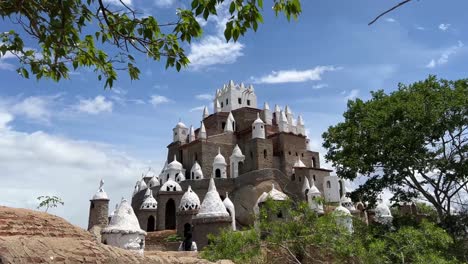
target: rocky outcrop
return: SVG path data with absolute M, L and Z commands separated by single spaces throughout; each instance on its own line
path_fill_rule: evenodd
M 211 263 L 198 258 L 197 253 L 193 252 L 165 252 L 155 251 L 145 252 L 145 256 L 143 257 L 123 249 L 105 245 L 97 242 L 92 234 L 78 227 L 72 225 L 63 219 L 59 217 L 44 213 L 31 210 L 12 208 L 0 206 L 0 263 L 122 263 Z M 221 263 L 232 263 L 229 261 L 222 261 Z

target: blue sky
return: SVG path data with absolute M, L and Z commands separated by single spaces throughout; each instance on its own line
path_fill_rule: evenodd
M 327 1 L 303 0 L 303 13 L 297 21 L 287 22 L 283 16 L 276 17 L 270 8 L 271 2 L 265 1 L 264 22 L 256 33 L 250 32 L 236 43 L 223 41 L 222 34 L 225 8 L 221 7 L 220 16 L 203 23 L 204 36 L 185 48 L 193 64 L 179 73 L 172 69 L 165 70 L 164 63 L 152 62 L 143 55 L 135 55 L 142 73 L 139 81 L 130 81 L 123 71 L 112 90 L 105 90 L 92 71 L 81 69 L 71 75 L 71 79 L 56 83 L 46 80 L 22 79 L 14 70 L 17 63 L 14 59 L 5 57 L 0 60 L 0 205 L 33 208 L 37 205 L 35 198 L 40 195 L 59 195 L 65 202 L 65 206 L 51 211 L 76 224 L 86 227 L 89 199 L 97 189 L 100 178 L 104 178 L 106 190 L 111 198 L 111 208 L 123 195 L 129 199 L 135 182 L 148 165 L 159 171 L 166 157 L 166 146 L 171 142 L 171 130 L 180 118 L 185 124 L 198 126 L 202 114 L 201 107 L 208 104 L 212 113 L 211 100 L 215 90 L 230 80 L 253 84 L 260 104 L 266 101 L 271 105 L 290 106 L 295 115 L 303 114 L 313 148 L 323 153 L 321 135 L 328 127 L 342 120 L 341 114 L 346 110 L 346 101 L 356 97 L 369 98 L 369 92 L 376 89 L 394 90 L 399 82 L 408 83 L 424 79 L 430 74 L 449 79 L 465 78 L 468 71 L 468 25 L 465 14 L 468 1 L 454 0 L 444 4 L 437 0 L 415 1 L 389 14 L 371 26 L 366 25 L 373 17 L 399 1 Z M 162 21 L 169 21 L 177 8 L 187 2 L 171 0 L 125 0 L 143 13 L 154 15 Z M 5 31 L 14 27 L 8 21 L 0 21 L 0 27 Z

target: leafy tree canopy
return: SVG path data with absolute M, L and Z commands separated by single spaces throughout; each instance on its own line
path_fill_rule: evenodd
M 110 5 L 102 0 L 59 0 L 55 1 L 43 0 L 9 0 L 0 2 L 0 17 L 22 26 L 20 31 L 11 30 L 0 33 L 0 56 L 15 55 L 20 62 L 19 73 L 27 79 L 31 73 L 38 79 L 47 78 L 57 81 L 63 78 L 69 78 L 69 70 L 84 67 L 89 67 L 98 73 L 98 80 L 105 79 L 105 87 L 111 87 L 117 78 L 117 70 L 126 70 L 132 80 L 139 78 L 140 71 L 135 64 L 135 58 L 132 54 L 138 52 L 146 54 L 149 58 L 159 61 L 162 57 L 166 57 L 166 68 L 175 67 L 178 71 L 190 63 L 183 48 L 183 43 L 188 43 L 202 35 L 202 29 L 196 18 L 206 19 L 217 14 L 217 4 L 228 3 L 230 16 L 226 24 L 224 35 L 227 41 L 232 39 L 236 41 L 249 30 L 256 30 L 263 19 L 260 11 L 263 7 L 263 0 L 191 0 L 189 9 L 178 8 L 176 12 L 178 19 L 169 23 L 162 23 L 152 16 L 140 15 L 130 6 L 126 5 L 124 0 L 120 0 L 121 6 Z M 283 13 L 289 21 L 292 16 L 295 20 L 301 12 L 300 0 L 273 0 L 273 9 L 276 14 Z M 26 47 L 25 42 L 26 35 L 32 37 L 38 47 L 37 51 Z
M 445 217 L 451 215 L 454 203 L 462 203 L 467 192 L 468 176 L 468 79 L 453 81 L 438 79 L 434 76 L 430 76 L 425 80 L 409 85 L 399 84 L 398 90 L 388 94 L 383 91 L 372 92 L 372 98 L 366 102 L 360 99 L 348 102 L 348 108 L 344 115 L 345 121 L 329 128 L 323 135 L 324 147 L 328 149 L 326 159 L 331 161 L 336 168 L 338 176 L 352 180 L 364 175 L 365 181 L 352 195 L 354 199 L 373 200 L 385 188 L 389 188 L 394 194 L 393 200 L 408 200 L 416 197 L 423 198 L 434 206 L 441 221 Z

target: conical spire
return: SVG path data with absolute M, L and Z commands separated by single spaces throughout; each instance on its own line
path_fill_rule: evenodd
M 209 112 L 207 107 L 205 106 L 203 110 L 203 119 L 207 118 L 209 116 Z
M 264 110 L 270 110 L 269 104 L 266 102 L 264 104 Z
M 232 114 L 232 112 L 230 112 L 228 116 L 224 130 L 226 132 L 234 132 L 235 120 Z
M 304 180 L 302 188 L 302 193 L 305 194 L 306 190 L 310 190 L 310 186 L 309 181 L 306 176 L 305 178 L 304 176 Z
M 215 183 L 213 178 L 211 178 L 209 183 L 209 187 L 204 199 L 200 207 L 199 213 L 194 218 L 202 218 L 223 217 L 229 217 L 229 213 L 227 211 L 225 206 L 218 193 L 216 189 Z
M 215 111 L 217 112 L 221 112 L 221 108 L 220 103 L 218 99 L 216 99 L 215 106 Z
M 193 126 L 191 124 L 189 132 L 189 142 L 191 142 L 195 140 L 195 134 Z
M 203 121 L 201 121 L 201 125 L 198 135 L 199 139 L 206 139 L 207 137 L 206 129 L 204 125 Z

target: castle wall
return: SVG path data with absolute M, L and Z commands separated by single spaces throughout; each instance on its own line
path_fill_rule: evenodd
M 156 231 L 157 215 L 157 210 L 139 210 L 138 214 L 136 214 L 141 230 L 142 229 L 148 232 Z M 155 220 L 154 229 L 152 230 L 148 230 L 148 220 L 150 216 L 153 216 Z
M 166 206 L 168 202 L 170 199 L 174 200 L 175 206 L 174 211 L 174 216 L 176 221 L 176 213 L 178 209 L 177 209 L 180 204 L 180 201 L 182 196 L 184 192 L 183 191 L 179 192 L 164 192 L 158 191 L 157 200 L 158 204 L 157 217 L 156 222 L 157 230 L 165 230 L 166 228 Z
M 180 237 L 184 238 L 184 235 L 185 225 L 188 224 L 191 226 L 191 231 L 192 229 L 192 217 L 199 211 L 197 210 L 195 211 L 181 211 L 177 212 L 177 219 L 176 224 L 177 228 L 177 235 Z
M 216 235 L 220 233 L 224 229 L 229 229 L 231 226 L 231 218 L 228 216 L 224 217 L 219 217 L 207 218 L 193 219 L 192 224 L 193 222 L 193 240 L 197 242 L 197 246 L 198 250 L 202 250 L 209 243 L 207 235 L 210 234 Z
M 280 168 L 286 175 L 291 176 L 292 174 L 292 169 L 299 156 L 303 161 L 307 154 L 306 143 L 306 138 L 303 136 L 296 135 L 289 133 L 279 133 L 273 141 L 274 142 L 275 152 L 279 154 L 280 158 Z

